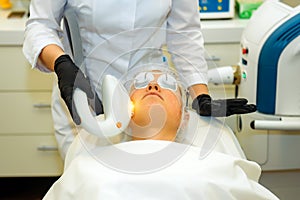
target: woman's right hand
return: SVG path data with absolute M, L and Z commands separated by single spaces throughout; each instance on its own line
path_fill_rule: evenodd
M 86 78 L 82 71 L 78 68 L 72 60 L 69 55 L 60 55 L 55 61 L 54 70 L 58 78 L 58 84 L 60 92 L 62 98 L 65 102 L 71 115 L 73 120 L 77 125 L 81 123 L 80 117 L 79 117 L 73 102 L 73 93 L 76 88 L 78 88 L 85 92 L 88 98 L 93 100 L 95 110 L 96 114 L 102 114 L 103 110 L 102 103 L 98 96 L 93 94 L 88 78 Z

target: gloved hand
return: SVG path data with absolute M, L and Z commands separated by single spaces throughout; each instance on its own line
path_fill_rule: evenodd
M 79 88 L 86 93 L 88 98 L 89 98 L 89 102 L 92 102 L 91 106 L 92 106 L 96 114 L 102 114 L 103 110 L 102 103 L 98 96 L 93 93 L 88 79 L 84 75 L 81 70 L 77 67 L 70 57 L 69 55 L 62 55 L 56 59 L 54 66 L 54 70 L 58 78 L 58 84 L 60 91 L 61 96 L 65 102 L 72 117 L 74 122 L 79 125 L 81 122 L 80 118 L 73 103 L 73 93 L 76 88 Z
M 193 100 L 192 104 L 192 108 L 196 110 L 199 115 L 203 116 L 207 116 L 222 117 L 229 116 L 235 114 L 244 114 L 254 112 L 256 111 L 256 106 L 252 104 L 246 104 L 248 103 L 247 99 L 242 98 L 224 99 L 216 100 L 212 100 L 210 96 L 206 94 L 202 94 Z

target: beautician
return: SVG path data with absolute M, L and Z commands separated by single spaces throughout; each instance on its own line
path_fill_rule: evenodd
M 234 99 L 213 101 L 208 94 L 207 81 L 207 67 L 204 56 L 203 37 L 201 32 L 198 8 L 198 0 L 155 0 L 149 1 L 101 0 L 58 0 L 54 1 L 48 0 L 32 0 L 30 7 L 30 16 L 26 26 L 25 38 L 23 50 L 26 57 L 33 67 L 45 72 L 56 72 L 59 90 L 54 87 L 53 96 L 52 111 L 56 136 L 62 157 L 64 157 L 69 145 L 77 133 L 76 124 L 80 124 L 80 119 L 72 106 L 72 95 L 75 87 L 79 87 L 86 92 L 88 97 L 95 100 L 96 114 L 102 113 L 101 100 L 101 91 L 96 89 L 104 73 L 110 73 L 117 76 L 124 73 L 133 66 L 146 62 L 159 63 L 163 62 L 161 49 L 165 44 L 172 57 L 172 61 L 180 74 L 185 78 L 184 82 L 189 86 L 193 100 L 193 107 L 200 115 L 211 116 L 228 116 L 232 114 L 239 114 L 252 112 L 256 110 L 255 105 L 247 105 L 247 99 Z M 90 57 L 84 61 L 84 70 L 74 64 L 67 37 L 65 33 L 61 28 L 61 22 L 65 9 L 73 8 L 76 14 L 81 36 L 84 57 Z M 98 45 L 102 45 L 99 52 L 92 52 Z M 95 56 L 88 56 L 94 53 Z

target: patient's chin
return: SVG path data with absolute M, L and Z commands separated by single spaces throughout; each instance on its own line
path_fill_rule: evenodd
M 162 121 L 164 121 L 165 120 L 167 115 L 166 112 L 165 108 L 160 104 L 152 104 L 148 105 L 144 105 L 140 107 L 135 108 L 133 116 L 131 122 L 133 122 L 135 125 L 144 127 L 145 126 L 153 126 L 161 123 L 159 123 L 157 122 Z
M 164 127 L 167 120 L 167 114 L 165 109 L 162 105 L 158 104 L 155 104 L 143 110 L 142 109 L 134 113 L 134 115 L 129 125 L 129 129 L 130 128 L 132 133 L 131 133 L 133 137 L 137 137 L 143 139 L 151 138 L 156 136 L 162 129 Z

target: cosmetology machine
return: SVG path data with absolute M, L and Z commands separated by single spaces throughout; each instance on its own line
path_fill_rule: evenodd
M 262 4 L 249 21 L 243 33 L 241 41 L 240 63 L 236 66 L 229 66 L 216 68 L 209 70 L 208 74 L 209 78 L 209 82 L 219 84 L 233 84 L 238 85 L 238 96 L 248 99 L 249 103 L 253 103 L 257 105 L 257 112 L 245 115 L 237 116 L 237 127 L 235 128 L 236 135 L 248 159 L 256 161 L 261 165 L 263 170 L 277 170 L 300 169 L 300 156 L 299 158 L 300 146 L 300 83 L 298 79 L 300 72 L 300 5 L 294 8 L 282 3 L 277 0 L 269 0 Z
M 241 72 L 241 82 L 239 86 L 239 96 L 247 98 L 249 102 L 257 105 L 257 112 L 252 114 L 238 116 L 237 137 L 248 159 L 257 161 L 261 166 L 263 170 L 277 170 L 300 169 L 300 159 L 299 155 L 300 149 L 300 86 L 299 78 L 300 72 L 300 5 L 294 8 L 275 0 L 264 2 L 253 15 L 244 31 L 241 41 L 241 58 L 240 62 Z
M 96 117 L 92 115 L 92 112 L 90 111 L 86 93 L 79 89 L 75 89 L 74 94 L 75 104 L 78 113 L 81 118 L 81 126 L 87 131 L 99 137 L 103 137 L 103 138 L 115 136 L 119 134 L 124 131 L 129 123 L 131 116 L 132 109 L 130 99 L 128 93 L 119 81 L 114 77 L 110 75 L 106 75 L 103 81 L 103 93 L 105 97 L 103 100 L 103 105 L 105 112 L 105 119 L 96 119 Z

